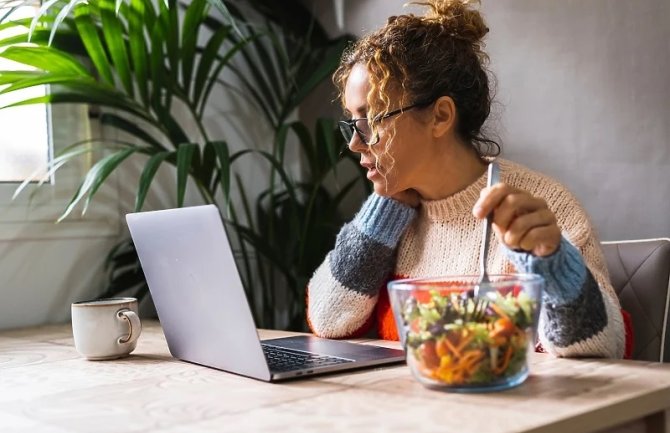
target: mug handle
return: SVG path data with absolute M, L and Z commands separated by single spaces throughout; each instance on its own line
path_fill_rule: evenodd
M 117 318 L 121 320 L 126 320 L 129 325 L 129 333 L 127 336 L 121 337 L 117 340 L 117 344 L 127 344 L 135 342 L 139 338 L 142 329 L 140 320 L 137 314 L 133 311 L 129 309 L 122 309 L 117 312 Z

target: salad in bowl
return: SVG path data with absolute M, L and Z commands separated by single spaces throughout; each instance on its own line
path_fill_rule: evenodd
M 455 276 L 434 278 L 397 280 L 389 283 L 388 288 L 395 320 L 411 371 L 420 382 L 429 387 L 455 391 L 470 391 L 474 392 L 502 390 L 521 384 L 528 376 L 527 355 L 529 348 L 533 347 L 544 280 L 536 274 L 490 275 L 491 282 L 478 285 L 479 276 Z

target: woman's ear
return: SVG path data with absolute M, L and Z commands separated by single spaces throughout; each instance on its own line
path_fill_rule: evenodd
M 434 137 L 437 138 L 450 133 L 456 128 L 456 117 L 457 113 L 455 104 L 452 98 L 448 96 L 442 96 L 436 100 L 433 110 L 434 117 L 433 132 Z

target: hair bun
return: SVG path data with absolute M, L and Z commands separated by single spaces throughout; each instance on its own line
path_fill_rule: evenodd
M 468 41 L 473 44 L 479 43 L 488 32 L 489 28 L 486 25 L 482 16 L 478 10 L 472 7 L 472 3 L 479 3 L 479 0 L 430 0 L 423 2 L 417 2 L 413 4 L 428 6 L 429 10 L 425 16 L 426 21 L 439 22 L 451 36 Z

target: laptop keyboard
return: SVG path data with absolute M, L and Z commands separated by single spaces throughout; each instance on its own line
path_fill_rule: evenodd
M 276 372 L 282 372 L 328 366 L 351 362 L 353 361 L 349 359 L 323 355 L 319 355 L 311 353 L 289 349 L 270 345 L 262 344 L 264 353 L 271 371 Z

